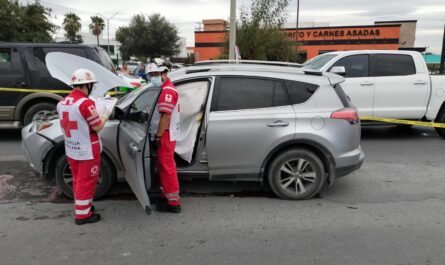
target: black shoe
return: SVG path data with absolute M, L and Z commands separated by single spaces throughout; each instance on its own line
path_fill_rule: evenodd
M 81 225 L 91 223 L 95 223 L 100 221 L 101 220 L 101 216 L 98 214 L 92 214 L 89 218 L 83 219 L 75 219 L 75 223 L 78 225 Z
M 180 205 L 176 206 L 169 205 L 167 202 L 161 202 L 156 205 L 156 209 L 158 212 L 175 213 L 180 213 L 181 211 L 181 207 Z
M 91 205 L 91 209 L 90 209 L 93 214 L 96 210 L 94 205 Z

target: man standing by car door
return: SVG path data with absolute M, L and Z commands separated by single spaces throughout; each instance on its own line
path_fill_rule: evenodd
M 61 125 L 65 140 L 65 148 L 73 178 L 73 191 L 75 202 L 75 223 L 79 225 L 101 221 L 101 216 L 94 213 L 94 207 L 92 204 L 100 171 L 100 164 L 101 142 L 98 133 L 103 127 L 108 117 L 100 117 L 96 110 L 95 104 L 92 100 L 88 98 L 96 81 L 94 74 L 88 70 L 84 69 L 79 69 L 72 74 L 71 83 L 73 90 L 68 96 L 58 103 L 57 108 L 59 115 Z
M 179 95 L 175 87 L 168 78 L 166 73 L 162 73 L 160 69 L 154 64 L 149 64 L 148 71 L 151 77 L 151 86 L 160 86 L 162 90 L 157 103 L 157 111 L 153 114 L 152 123 L 150 126 L 150 132 L 155 135 L 155 144 L 157 151 L 158 167 L 161 189 L 161 199 L 156 208 L 160 212 L 180 213 L 181 211 L 179 192 L 179 184 L 174 156 L 176 141 L 179 130 L 179 114 L 180 108 L 178 103 Z

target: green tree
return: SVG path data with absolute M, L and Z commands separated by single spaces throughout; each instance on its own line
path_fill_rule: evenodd
M 68 40 L 73 41 L 82 41 L 82 37 L 78 34 L 81 29 L 82 25 L 81 26 L 80 18 L 74 13 L 67 13 L 62 23 L 65 31 L 65 36 Z
M 140 57 L 145 58 L 150 57 L 169 56 L 173 56 L 179 52 L 178 36 L 178 32 L 175 26 L 159 14 L 154 14 L 147 17 L 141 14 L 133 16 L 128 27 L 120 27 L 116 33 L 116 38 L 121 44 L 120 50 L 124 60 L 128 60 L 130 56 Z
M 253 0 L 249 12 L 245 8 L 241 9 L 239 22 L 237 24 L 237 36 L 236 43 L 243 59 L 252 60 L 287 61 L 297 61 L 295 44 L 287 36 L 282 29 L 287 17 L 285 13 L 290 0 Z M 228 34 L 222 48 L 220 58 L 228 58 L 229 50 L 229 41 Z
M 52 24 L 49 20 L 52 10 L 44 7 L 37 1 L 31 4 L 22 5 L 18 1 L 0 0 L 0 26 L 0 41 L 38 42 L 48 42 L 52 41 L 52 34 L 54 34 L 58 28 L 56 25 Z
M 92 32 L 97 38 L 97 44 L 99 47 L 99 37 L 102 33 L 104 29 L 105 26 L 104 21 L 101 17 L 97 16 L 92 16 L 91 19 L 92 22 L 91 23 L 89 26 L 89 28 Z

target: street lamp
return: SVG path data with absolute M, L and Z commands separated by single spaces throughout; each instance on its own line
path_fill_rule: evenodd
M 116 16 L 119 12 L 117 12 L 112 15 L 112 16 L 108 18 L 106 17 L 100 13 L 95 13 L 101 16 L 105 19 L 107 20 L 107 48 L 108 55 L 110 55 L 110 51 L 109 47 L 110 45 L 109 28 L 109 20 Z

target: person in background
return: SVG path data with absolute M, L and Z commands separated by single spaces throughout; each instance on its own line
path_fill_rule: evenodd
M 126 62 L 123 62 L 122 68 L 120 70 L 121 73 L 125 75 L 130 75 L 130 70 L 129 72 L 128 66 Z
M 147 82 L 148 82 L 147 75 L 145 69 L 145 65 L 141 63 L 138 68 L 138 71 L 136 76 L 137 76 L 143 79 Z

